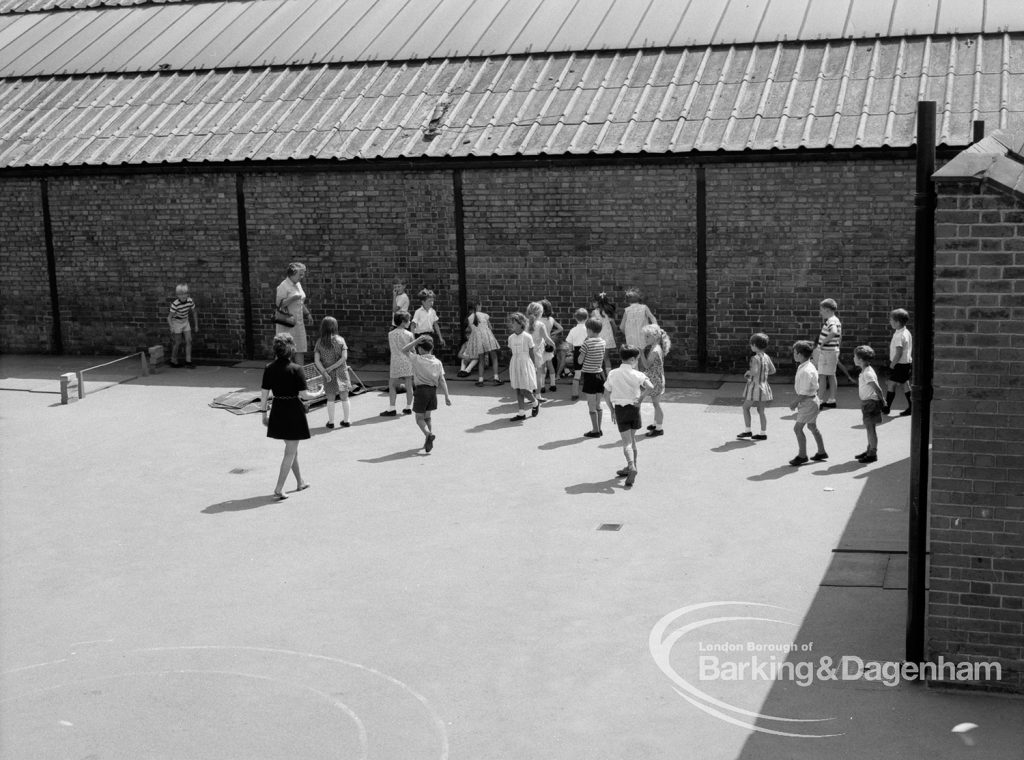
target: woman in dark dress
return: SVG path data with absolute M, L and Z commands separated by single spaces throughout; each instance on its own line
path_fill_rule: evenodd
M 261 404 L 263 424 L 267 426 L 267 437 L 285 440 L 285 450 L 274 495 L 279 501 L 289 497 L 283 491 L 289 470 L 295 475 L 298 491 L 308 488 L 309 484 L 302 479 L 297 453 L 300 440 L 309 439 L 310 435 L 303 399 L 310 397 L 302 368 L 291 361 L 296 351 L 293 337 L 288 333 L 278 333 L 274 339 L 275 360 L 265 367 L 262 382 Z M 273 401 L 268 415 L 268 399 L 272 395 Z

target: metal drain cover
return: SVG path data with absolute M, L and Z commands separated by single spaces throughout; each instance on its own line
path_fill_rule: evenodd
M 251 470 L 247 468 L 239 468 L 241 467 L 230 470 L 230 474 L 242 474 L 246 473 Z
M 603 531 L 619 531 L 622 527 L 623 524 L 619 523 L 603 523 L 598 526 L 596 530 Z

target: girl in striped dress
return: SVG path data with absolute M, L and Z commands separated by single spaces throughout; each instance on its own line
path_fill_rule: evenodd
M 647 437 L 655 437 L 664 435 L 663 427 L 664 415 L 660 402 L 660 398 L 665 391 L 664 360 L 671 347 L 671 341 L 667 333 L 656 324 L 649 324 L 640 329 L 640 337 L 644 345 L 640 355 L 642 369 L 652 383 L 653 387 L 649 394 L 654 408 L 654 423 L 647 427 L 648 432 Z
M 743 395 L 743 411 L 745 430 L 736 437 L 742 439 L 767 440 L 766 432 L 767 422 L 765 412 L 766 403 L 773 398 L 771 388 L 768 382 L 768 377 L 777 371 L 770 358 L 765 352 L 769 344 L 769 337 L 763 333 L 756 333 L 751 338 L 749 343 L 752 353 L 748 371 L 743 375 L 746 379 Z M 752 434 L 750 408 L 755 405 L 757 406 L 760 424 L 760 434 Z

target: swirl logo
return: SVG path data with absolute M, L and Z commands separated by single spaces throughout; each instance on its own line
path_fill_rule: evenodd
M 716 625 L 739 622 L 757 622 L 796 627 L 797 623 L 769 616 L 775 614 L 771 610 L 789 612 L 785 608 L 763 603 L 732 601 L 720 601 L 695 604 L 678 609 L 662 617 L 651 630 L 648 649 L 660 670 L 672 681 L 674 691 L 693 706 L 718 719 L 745 729 L 783 737 L 817 739 L 841 736 L 843 733 L 810 733 L 821 725 L 835 718 L 796 718 L 771 715 L 745 709 L 717 698 L 699 689 L 676 671 L 671 662 L 672 648 L 690 633 Z M 707 611 L 717 608 L 730 608 L 747 607 L 746 614 L 719 615 Z M 678 627 L 668 632 L 678 622 Z

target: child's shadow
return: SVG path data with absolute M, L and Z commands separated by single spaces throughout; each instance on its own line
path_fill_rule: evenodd
M 573 445 L 579 444 L 585 441 L 582 437 L 577 437 L 575 438 L 552 441 L 547 442 L 538 446 L 538 449 L 543 450 L 553 450 Z
M 604 494 L 613 495 L 616 489 L 624 490 L 624 488 L 616 477 L 605 481 L 586 483 L 581 483 L 565 487 L 565 492 L 570 495 L 597 494 Z
M 506 415 L 518 411 L 518 406 L 513 398 L 510 403 L 506 403 L 499 406 L 492 407 L 487 410 L 487 414 L 492 415 Z
M 479 433 L 491 430 L 500 430 L 513 428 L 523 421 L 512 422 L 510 418 L 503 418 L 482 424 L 464 430 L 468 433 Z
M 811 473 L 816 476 L 823 476 L 847 473 L 854 472 L 867 467 L 867 464 L 855 460 L 830 466 L 827 469 L 815 471 Z
M 798 466 L 784 465 L 747 478 L 749 481 L 760 481 L 775 480 L 797 472 L 800 468 Z
M 729 441 L 717 447 L 710 449 L 712 451 L 722 453 L 757 445 L 753 441 L 743 440 L 732 440 L 734 441 Z
M 233 500 L 229 500 L 214 504 L 204 508 L 201 512 L 207 514 L 217 514 L 225 512 L 234 512 L 254 509 L 276 503 L 278 500 L 272 495 L 262 495 L 243 499 Z
M 416 457 L 420 455 L 421 447 L 407 450 L 400 451 L 380 457 L 368 459 L 361 459 L 357 461 L 368 463 L 383 463 Z

